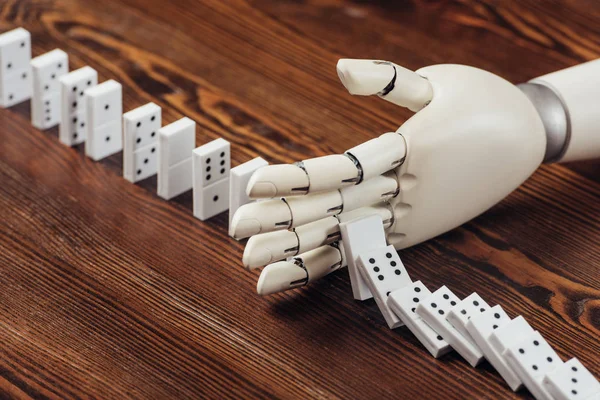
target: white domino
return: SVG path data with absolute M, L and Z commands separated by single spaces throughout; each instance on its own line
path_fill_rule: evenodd
M 543 380 L 545 375 L 564 364 L 557 354 L 541 335 L 536 331 L 531 334 L 521 341 L 508 347 L 503 355 L 507 363 L 519 377 L 525 385 L 537 400 L 553 400 L 553 398 L 543 385 Z
M 229 203 L 229 188 L 230 160 L 230 142 L 220 138 L 197 148 L 193 151 L 193 213 L 195 217 L 204 220 L 210 218 L 227 210 Z
M 157 180 L 157 194 L 161 197 L 168 200 L 181 194 L 191 189 L 193 185 L 193 171 L 192 166 L 193 152 L 195 145 L 195 134 L 196 126 L 194 121 L 186 117 L 163 127 L 158 131 L 158 157 Z
M 471 341 L 461 334 L 446 318 L 450 309 L 457 305 L 461 300 L 445 286 L 443 286 L 419 304 L 416 310 L 418 314 L 456 350 L 470 365 L 474 367 L 483 359 L 483 355 L 479 349 L 471 343 Z
M 229 225 L 231 228 L 231 221 L 235 213 L 239 207 L 252 201 L 245 192 L 249 181 L 254 172 L 260 168 L 268 165 L 267 161 L 260 157 L 257 157 L 252 160 L 231 169 L 230 172 L 230 190 L 229 203 Z M 231 231 L 228 235 L 233 236 Z
M 356 261 L 360 253 L 387 246 L 382 218 L 377 215 L 375 215 L 339 224 L 342 238 L 345 255 L 347 261 L 349 274 L 354 298 L 358 300 L 366 300 L 373 297 L 356 264 Z
M 548 393 L 556 400 L 574 400 L 581 399 L 585 400 L 600 396 L 600 383 L 584 365 L 577 358 L 572 358 L 546 375 L 543 380 L 543 384 Z
M 123 115 L 123 142 L 123 170 L 124 178 L 134 183 L 147 178 L 156 174 L 158 165 L 158 132 L 161 127 L 162 122 L 161 113 L 161 108 L 152 102 L 128 112 Z
M 511 319 L 502 308 L 499 304 L 477 315 L 472 316 L 466 324 L 466 329 L 479 348 L 480 348 L 485 357 L 499 373 L 513 391 L 517 391 L 523 383 L 507 364 L 501 354 L 490 344 L 490 337 L 494 331 L 510 323 Z
M 62 76 L 60 79 L 61 89 L 61 116 L 59 128 L 59 139 L 64 145 L 72 146 L 84 142 L 86 137 L 86 105 L 85 90 L 97 85 L 98 81 L 98 74 L 93 68 L 86 66 Z
M 459 331 L 463 337 L 471 343 L 476 348 L 480 350 L 475 341 L 471 337 L 466 328 L 466 325 L 470 318 L 474 317 L 489 310 L 490 306 L 476 293 L 473 293 L 462 300 L 448 312 L 447 319 L 455 329 Z
M 51 128 L 59 124 L 61 119 L 61 91 L 60 78 L 68 73 L 68 55 L 60 49 L 56 49 L 35 58 L 31 62 L 33 81 L 33 92 L 31 100 L 31 106 L 32 124 L 37 128 L 42 130 Z
M 372 294 L 390 329 L 394 329 L 403 325 L 402 320 L 387 306 L 387 298 L 391 292 L 411 284 L 412 282 L 394 247 L 392 245 L 385 247 L 359 253 L 357 260 L 357 266 Z
M 421 281 L 417 281 L 409 285 L 391 292 L 387 299 L 387 305 L 402 321 L 432 355 L 436 358 L 440 357 L 452 350 L 451 346 L 420 317 L 416 312 L 416 308 L 420 302 L 432 294 L 429 290 Z
M 85 151 L 86 155 L 96 161 L 100 160 L 116 153 L 122 150 L 122 85 L 112 79 L 85 90 L 86 114 L 86 130 Z
M 0 34 L 0 107 L 9 107 L 22 102 L 31 98 L 32 92 L 31 55 L 31 36 L 29 32 L 21 27 L 13 30 Z

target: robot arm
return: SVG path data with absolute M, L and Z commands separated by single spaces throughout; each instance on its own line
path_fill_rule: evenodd
M 345 154 L 320 157 L 292 165 L 276 165 L 264 167 L 255 173 L 248 186 L 248 194 L 254 198 L 286 197 L 268 200 L 241 207 L 232 219 L 231 232 L 235 237 L 250 237 L 244 253 L 243 264 L 251 269 L 265 265 L 256 290 L 264 295 L 305 285 L 345 265 L 338 223 L 378 213 L 385 222 L 388 242 L 399 249 L 421 242 L 458 226 L 490 208 L 522 183 L 544 161 L 569 161 L 600 156 L 600 114 L 597 110 L 600 98 L 600 60 L 544 76 L 517 87 L 491 73 L 470 67 L 457 65 L 440 65 L 423 68 L 415 73 L 388 62 L 364 60 L 339 60 L 338 75 L 350 94 L 377 95 L 391 102 L 418 112 L 394 133 L 388 133 L 349 150 Z M 289 261 L 276 262 L 287 257 L 295 257 Z

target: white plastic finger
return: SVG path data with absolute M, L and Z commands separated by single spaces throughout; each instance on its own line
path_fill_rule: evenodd
M 351 155 L 355 160 L 359 168 L 360 178 L 363 182 L 401 165 L 406 156 L 407 149 L 405 140 L 402 135 L 395 132 L 389 132 L 355 147 L 347 151 L 347 154 Z
M 432 86 L 427 79 L 410 70 L 393 63 L 386 61 L 354 59 L 339 59 L 337 66 L 338 75 L 342 83 L 352 95 L 377 95 L 399 106 L 406 107 L 415 112 L 421 109 L 429 103 L 433 96 Z
M 294 258 L 292 261 L 283 261 L 271 264 L 264 268 L 257 283 L 257 293 L 264 296 L 284 291 L 303 286 L 339 269 L 345 265 L 343 257 L 343 253 L 337 246 L 329 245 L 317 248 Z

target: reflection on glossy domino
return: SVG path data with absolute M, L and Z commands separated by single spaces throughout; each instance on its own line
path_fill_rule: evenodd
M 543 380 L 543 384 L 548 393 L 556 400 L 568 400 L 587 399 L 593 396 L 600 396 L 600 383 L 582 363 L 577 358 L 573 358 L 548 373 Z
M 472 345 L 470 340 L 468 340 L 456 329 L 448 322 L 446 318 L 450 309 L 459 303 L 460 299 L 445 286 L 444 285 L 421 303 L 417 308 L 417 313 L 457 351 L 470 365 L 474 367 L 483 359 L 483 355 L 479 349 Z
M 30 33 L 21 27 L 13 30 L 0 34 L 0 107 L 9 107 L 22 102 L 31 98 L 32 92 L 31 53 L 31 40 Z
M 542 382 L 545 375 L 563 364 L 563 362 L 538 331 L 536 331 L 523 340 L 507 348 L 503 355 L 507 363 L 519 377 L 536 399 L 541 400 L 553 400 L 552 396 L 548 392 L 544 387 Z
M 409 285 L 391 292 L 387 300 L 387 304 L 390 308 L 402 321 L 432 355 L 437 358 L 451 351 L 451 346 L 420 317 L 416 312 L 417 305 L 432 294 L 429 290 L 421 281 L 417 281 Z
M 502 356 L 502 354 L 495 350 L 489 341 L 490 337 L 494 331 L 506 325 L 511 321 L 509 317 L 504 311 L 501 306 L 497 305 L 477 315 L 472 316 L 466 324 L 466 330 L 481 350 L 485 357 L 499 373 L 513 391 L 518 390 L 522 383 L 518 377 L 507 364 Z
M 360 273 L 356 261 L 360 253 L 378 248 L 384 247 L 387 245 L 384 231 L 382 217 L 375 215 L 339 224 L 344 248 L 345 256 L 347 261 L 349 274 L 354 298 L 358 300 L 365 300 L 373 297 L 366 283 Z
M 403 325 L 402 321 L 391 311 L 387 304 L 387 298 L 391 292 L 411 284 L 412 282 L 405 268 L 393 246 L 389 246 L 367 251 L 361 252 L 357 259 L 357 265 L 361 274 L 374 297 L 378 306 L 391 330 Z
M 239 207 L 252 201 L 245 192 L 249 181 L 253 173 L 258 169 L 269 164 L 263 158 L 257 157 L 252 160 L 231 169 L 230 172 L 230 179 L 229 214 L 229 225 L 231 228 L 231 221 L 235 213 Z M 233 232 L 228 232 L 231 237 Z

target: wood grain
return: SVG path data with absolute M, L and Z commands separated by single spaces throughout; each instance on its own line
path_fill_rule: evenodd
M 260 299 L 255 293 L 256 274 L 240 267 L 243 245 L 227 237 L 227 214 L 204 222 L 192 218 L 189 192 L 168 203 L 155 196 L 156 180 L 151 178 L 135 186 L 122 179 L 120 154 L 96 163 L 85 157 L 82 148 L 67 148 L 58 143 L 56 130 L 41 132 L 31 127 L 28 103 L 0 112 L 0 399 L 125 398 L 507 398 L 530 397 L 526 390 L 513 395 L 488 363 L 474 370 L 455 354 L 433 360 L 406 329 L 388 330 L 374 302 L 353 302 L 347 273 L 339 272 L 301 290 Z M 411 114 L 379 100 L 349 96 L 337 79 L 334 63 L 341 57 L 389 59 L 413 69 L 433 63 L 457 62 L 482 67 L 517 82 L 600 56 L 600 6 L 593 0 L 535 1 L 408 1 L 292 0 L 165 1 L 0 0 L 0 32 L 20 26 L 32 31 L 34 56 L 58 47 L 68 52 L 72 70 L 88 64 L 99 71 L 100 79 L 116 79 L 124 85 L 124 110 L 130 110 L 151 100 L 163 107 L 165 124 L 185 115 L 198 121 L 197 144 L 221 137 L 231 141 L 233 166 L 260 155 L 272 162 L 287 162 L 341 151 L 397 127 Z M 600 161 L 542 167 L 524 185 L 491 210 L 463 227 L 400 254 L 412 276 L 433 287 L 446 284 L 462 297 L 476 290 L 492 304 L 501 304 L 512 315 L 522 315 L 551 342 L 562 358 L 576 356 L 600 378 Z

